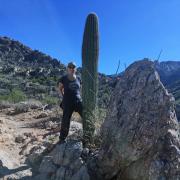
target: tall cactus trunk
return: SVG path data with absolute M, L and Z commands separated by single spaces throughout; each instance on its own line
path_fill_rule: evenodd
M 98 21 L 97 15 L 93 13 L 89 14 L 86 20 L 85 28 L 83 37 L 82 52 L 82 88 L 83 110 L 83 134 L 84 138 L 83 138 L 85 143 L 89 143 L 93 141 L 93 137 L 95 129 L 95 123 L 97 116 L 96 117 L 97 108 L 97 104 L 98 82 L 98 65 L 99 43 Z

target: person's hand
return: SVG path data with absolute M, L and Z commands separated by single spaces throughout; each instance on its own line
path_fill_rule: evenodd
M 64 96 L 64 87 L 62 83 L 59 83 L 59 90 L 62 96 Z

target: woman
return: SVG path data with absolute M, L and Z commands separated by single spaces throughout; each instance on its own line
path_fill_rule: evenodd
M 68 134 L 70 125 L 70 120 L 73 112 L 75 111 L 79 113 L 82 119 L 82 99 L 80 93 L 81 86 L 81 82 L 80 78 L 76 76 L 76 64 L 73 62 L 69 62 L 67 68 L 67 73 L 63 76 L 62 76 L 58 82 L 59 86 L 59 89 L 63 97 L 62 103 L 63 113 L 63 118 L 62 118 L 60 134 L 59 139 L 59 143 L 61 143 L 65 142 L 65 140 Z

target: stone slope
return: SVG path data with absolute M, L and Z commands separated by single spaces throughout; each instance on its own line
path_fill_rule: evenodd
M 48 155 L 44 157 L 39 167 L 39 174 L 34 179 L 71 180 L 86 180 L 90 179 L 95 180 L 156 180 L 162 179 L 169 180 L 176 180 L 180 179 L 180 131 L 174 108 L 174 98 L 165 88 L 161 82 L 152 62 L 151 61 L 143 60 L 134 63 L 128 67 L 124 74 L 119 80 L 111 97 L 107 116 L 101 128 L 101 133 L 102 143 L 100 149 L 89 153 L 88 149 L 82 147 L 81 140 L 73 140 L 69 139 L 66 143 L 57 146 Z
M 167 92 L 160 80 L 158 74 L 155 70 L 152 62 L 144 60 L 142 61 L 136 62 L 129 66 L 115 88 L 110 101 L 110 107 L 108 110 L 107 117 L 102 127 L 102 145 L 97 159 L 95 159 L 96 165 L 90 163 L 90 168 L 93 173 L 94 165 L 97 169 L 94 176 L 98 179 L 110 179 L 114 178 L 118 180 L 122 179 L 143 180 L 169 179 L 174 180 L 180 179 L 180 131 L 174 108 L 174 99 L 172 95 Z

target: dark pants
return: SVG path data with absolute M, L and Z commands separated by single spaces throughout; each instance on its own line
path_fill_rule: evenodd
M 82 101 L 79 101 L 75 103 L 67 103 L 63 104 L 63 116 L 61 124 L 60 136 L 59 138 L 60 140 L 64 140 L 67 136 L 69 132 L 70 122 L 71 117 L 73 112 L 75 111 L 79 113 L 82 119 Z

